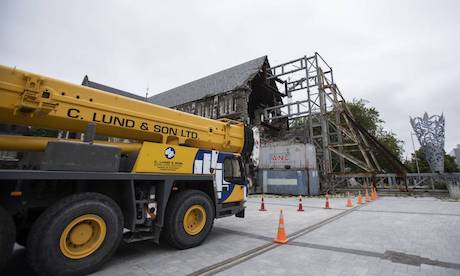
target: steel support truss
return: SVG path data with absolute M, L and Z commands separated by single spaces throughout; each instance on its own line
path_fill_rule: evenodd
M 334 82 L 333 70 L 319 54 L 315 52 L 314 56 L 306 56 L 269 68 L 267 80 L 273 79 L 277 82 L 279 90 L 287 97 L 287 104 L 265 108 L 263 118 L 264 123 L 269 125 L 278 120 L 287 119 L 289 127 L 288 132 L 302 133 L 305 142 L 314 144 L 317 152 L 317 161 L 320 170 L 323 190 L 333 189 L 333 179 L 335 175 L 343 175 L 350 171 L 350 167 L 357 166 L 361 171 L 370 175 L 374 175 L 382 171 L 378 158 L 391 159 L 395 166 L 395 172 L 404 173 L 404 166 L 384 147 L 370 134 L 356 122 L 346 104 L 341 92 Z

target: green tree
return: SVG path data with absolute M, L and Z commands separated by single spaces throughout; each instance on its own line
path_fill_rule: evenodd
M 398 139 L 395 133 L 389 131 L 383 130 L 382 131 L 376 135 L 376 136 L 379 141 L 380 142 L 384 145 L 400 160 L 402 159 L 404 151 L 403 148 L 403 141 Z
M 380 116 L 379 112 L 376 108 L 369 105 L 369 102 L 363 99 L 353 99 L 353 102 L 347 102 L 347 106 L 354 118 L 356 122 L 364 128 L 371 134 L 381 143 L 393 154 L 400 160 L 402 159 L 404 151 L 403 146 L 403 141 L 397 138 L 396 134 L 390 131 L 384 129 L 383 125 L 385 122 Z M 385 161 L 381 159 L 380 164 L 383 170 L 387 171 L 391 171 L 391 165 Z
M 424 152 L 420 149 L 417 150 L 412 154 L 411 155 L 411 159 L 405 161 L 405 165 L 409 168 L 411 172 L 416 173 L 417 171 L 417 166 L 416 162 L 415 157 L 417 157 L 420 173 L 431 173 L 431 169 L 426 159 Z M 455 161 L 455 158 L 445 153 L 444 160 L 444 171 L 449 173 L 454 172 L 458 172 L 460 171 L 458 166 Z
M 445 155 L 444 164 L 445 168 L 444 168 L 446 173 L 447 171 L 448 173 L 453 172 L 460 172 L 460 169 L 457 164 L 454 157 L 450 155 L 446 154 Z
M 347 102 L 347 106 L 356 121 L 364 128 L 369 132 L 375 136 L 381 128 L 381 126 L 384 122 L 380 117 L 380 113 L 373 107 L 366 106 L 369 102 L 363 99 L 353 99 L 353 102 Z
M 415 153 L 411 153 L 411 159 L 405 161 L 405 164 L 412 173 L 416 173 L 417 171 L 417 160 L 420 173 L 427 173 L 431 172 L 431 170 L 427 161 L 426 160 L 424 152 L 420 150 L 416 150 Z

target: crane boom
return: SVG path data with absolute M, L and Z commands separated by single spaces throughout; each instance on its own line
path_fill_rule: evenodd
M 175 145 L 184 145 L 197 148 L 210 149 L 245 154 L 249 153 L 252 149 L 252 139 L 250 130 L 242 123 L 214 120 L 187 113 L 142 101 L 67 82 L 5 66 L 0 65 L 0 122 L 5 123 L 76 132 L 83 132 L 89 123 L 97 123 L 97 134 L 115 137 Z

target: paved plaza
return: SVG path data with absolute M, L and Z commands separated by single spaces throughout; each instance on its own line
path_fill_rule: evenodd
M 266 196 L 266 212 L 257 211 L 260 206 L 259 197 L 253 196 L 248 199 L 245 220 L 233 217 L 216 220 L 214 229 L 203 245 L 195 248 L 179 251 L 164 245 L 158 246 L 149 241 L 122 245 L 116 254 L 96 275 L 276 275 L 460 275 L 460 202 L 426 197 L 379 197 L 376 201 L 358 207 L 346 208 L 346 198 L 331 198 L 331 209 L 324 209 L 324 198 L 303 198 L 304 212 L 297 212 L 297 197 Z M 24 260 L 24 249 L 18 246 L 6 274 L 31 273 Z M 278 228 L 279 209 L 283 209 L 287 235 L 290 239 L 287 245 L 279 245 L 272 242 Z

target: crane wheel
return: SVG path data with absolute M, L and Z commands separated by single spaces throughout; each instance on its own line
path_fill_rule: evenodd
M 123 226 L 123 218 L 119 206 L 111 199 L 104 195 L 96 193 L 83 193 L 66 197 L 45 210 L 34 223 L 29 233 L 27 244 L 27 257 L 30 264 L 39 275 L 85 275 L 95 271 L 112 256 L 121 241 Z
M 12 218 L 9 214 L 4 208 L 0 207 L 0 272 L 2 271 L 6 264 L 13 250 L 14 245 L 15 241 L 15 232 L 16 234 L 15 224 Z
M 165 224 L 162 234 L 167 243 L 176 248 L 183 249 L 194 247 L 202 243 L 206 238 L 212 229 L 215 213 L 212 201 L 207 194 L 198 190 L 187 190 L 173 196 L 169 200 L 168 207 L 166 211 Z

